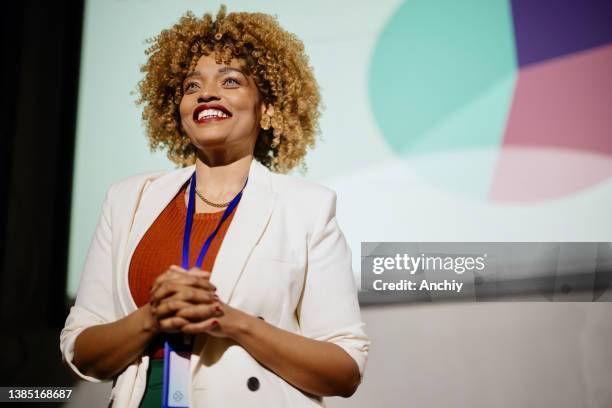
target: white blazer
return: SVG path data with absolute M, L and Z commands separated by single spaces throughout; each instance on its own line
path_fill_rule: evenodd
M 351 252 L 335 218 L 336 196 L 332 190 L 298 178 L 273 173 L 254 159 L 250 167 L 248 183 L 218 254 L 211 278 L 222 301 L 285 330 L 323 341 L 330 341 L 343 348 L 356 362 L 363 376 L 370 341 L 364 332 L 351 265 Z M 139 175 L 110 186 L 104 201 L 101 216 L 86 259 L 75 304 L 72 308 L 60 336 L 60 346 L 64 359 L 76 374 L 85 380 L 96 382 L 101 380 L 82 374 L 72 362 L 76 337 L 87 327 L 115 321 L 137 310 L 128 285 L 128 269 L 132 255 L 146 231 L 194 172 L 194 165 L 177 170 Z M 228 339 L 197 336 L 191 359 L 191 386 L 189 398 L 191 407 L 325 407 L 323 400 L 303 393 L 260 364 L 240 345 Z M 138 407 L 145 390 L 149 356 L 143 356 L 130 364 L 114 381 L 110 402 L 117 407 Z M 246 385 L 249 381 L 260 385 L 253 391 Z

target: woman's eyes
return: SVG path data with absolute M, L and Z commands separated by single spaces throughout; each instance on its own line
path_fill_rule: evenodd
M 230 85 L 234 86 L 236 85 L 240 85 L 240 83 L 237 79 L 229 77 L 230 78 L 227 78 L 223 81 L 224 85 Z
M 241 85 L 240 81 L 234 78 L 230 77 L 223 79 L 222 84 L 227 86 L 234 87 Z M 194 90 L 198 88 L 199 88 L 199 83 L 195 82 L 190 82 L 186 84 L 185 83 L 184 91 L 186 92 Z
M 195 88 L 198 84 L 195 82 L 190 82 L 186 84 L 184 89 L 186 90 L 184 91 L 189 91 Z

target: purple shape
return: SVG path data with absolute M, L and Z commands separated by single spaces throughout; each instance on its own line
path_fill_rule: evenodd
M 612 0 L 511 0 L 512 6 L 518 61 L 520 67 L 573 53 L 612 42 Z

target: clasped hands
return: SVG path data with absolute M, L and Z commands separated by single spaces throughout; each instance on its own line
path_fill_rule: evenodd
M 150 300 L 151 313 L 158 331 L 171 333 L 180 332 L 191 334 L 206 333 L 219 337 L 230 337 L 232 330 L 241 316 L 241 312 L 222 302 L 216 294 L 216 288 L 210 281 L 210 272 L 194 268 L 187 271 L 182 268 L 173 265 L 156 279 L 151 289 Z

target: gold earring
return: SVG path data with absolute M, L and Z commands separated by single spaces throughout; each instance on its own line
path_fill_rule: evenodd
M 271 123 L 271 118 L 269 115 L 265 114 L 261 117 L 260 125 L 263 130 L 267 130 L 270 129 Z

